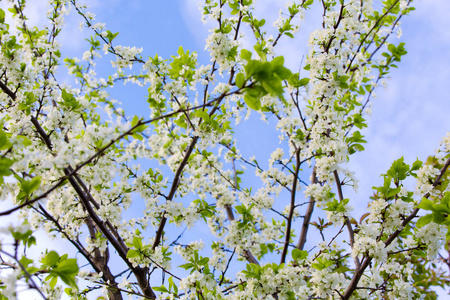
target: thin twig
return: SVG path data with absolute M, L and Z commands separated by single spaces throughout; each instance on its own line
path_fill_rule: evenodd
M 338 196 L 341 203 L 344 199 L 342 189 L 342 183 L 340 182 L 339 175 L 336 169 L 333 172 L 338 192 Z M 348 216 L 345 216 L 345 224 L 347 227 L 349 233 L 350 245 L 353 250 L 354 240 L 354 231 L 351 224 Z M 356 256 L 354 260 L 356 268 L 358 270 L 360 266 L 360 262 L 358 257 Z
M 298 249 L 303 250 L 307 239 L 307 235 L 309 227 L 310 222 L 314 208 L 315 204 L 315 200 L 311 195 L 310 199 L 304 218 L 302 227 L 299 239 L 297 246 Z M 316 168 L 314 165 L 311 177 L 312 183 L 313 184 L 317 184 L 318 180 L 316 174 Z
M 300 149 L 297 149 L 295 153 L 296 161 L 296 167 L 293 180 L 292 186 L 290 206 L 289 214 L 287 220 L 287 224 L 286 229 L 284 246 L 282 252 L 280 262 L 280 264 L 285 262 L 290 242 L 291 230 L 293 219 L 294 212 L 295 208 L 296 195 L 298 180 L 300 169 L 301 164 L 300 159 Z

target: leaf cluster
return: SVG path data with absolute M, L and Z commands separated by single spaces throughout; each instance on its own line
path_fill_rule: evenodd
M 283 56 L 275 57 L 271 62 L 251 59 L 252 55 L 250 51 L 243 49 L 241 52 L 241 59 L 248 61 L 244 66 L 244 73 L 238 73 L 235 80 L 237 88 L 244 89 L 244 99 L 247 105 L 252 109 L 257 110 L 261 110 L 261 98 L 268 95 L 284 100 L 283 91 L 284 93 L 283 81 L 292 78 L 292 72 L 284 66 L 284 60 Z M 247 81 L 252 83 L 247 85 Z

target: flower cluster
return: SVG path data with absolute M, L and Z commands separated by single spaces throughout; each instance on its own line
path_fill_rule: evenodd
M 13 242 L 0 244 L 1 267 L 0 295 L 14 299 L 21 281 L 47 298 L 61 298 L 63 291 L 74 299 L 95 290 L 112 299 L 120 299 L 124 293 L 150 299 L 295 299 L 317 298 L 338 299 L 414 299 L 431 291 L 434 282 L 425 281 L 439 272 L 429 264 L 447 241 L 450 209 L 449 165 L 450 135 L 445 136 L 438 152 L 424 163 L 418 160 L 409 166 L 401 157 L 383 174 L 384 184 L 375 188 L 366 214 L 357 218 L 351 208 L 357 203 L 346 197 L 347 187 L 358 188 L 357 176 L 346 165 L 354 153 L 365 150 L 362 132 L 375 90 L 405 53 L 404 44 L 390 44 L 390 34 L 399 29 L 399 19 L 411 10 L 410 1 L 385 1 L 378 11 L 370 0 L 321 1 L 322 28 L 311 33 L 304 77 L 286 68 L 284 57 L 274 55 L 280 40 L 296 37 L 302 19 L 314 1 L 308 0 L 292 2 L 281 10 L 271 32 L 253 0 L 204 0 L 201 6 L 203 21 L 212 23 L 205 46 L 212 64 L 200 65 L 201 55 L 181 48 L 169 59 L 158 55 L 145 59 L 141 48 L 116 45 L 116 35 L 75 0 L 51 0 L 47 29 L 31 28 L 25 16 L 24 1 L 7 1 L 13 22 L 6 25 L 5 12 L 0 9 L 0 198 L 12 200 L 13 210 L 25 224 L 0 232 Z M 74 10 L 92 35 L 81 58 L 65 58 L 66 69 L 73 80 L 73 86 L 61 83 L 56 72 L 61 65 L 59 35 L 69 10 Z M 39 229 L 54 238 L 62 238 L 76 248 L 78 262 L 67 254 L 60 255 L 48 247 L 37 260 L 24 250 L 37 242 L 32 232 Z M 130 116 L 121 103 L 111 97 L 114 85 L 130 82 L 146 91 L 145 100 L 134 102 L 141 114 Z M 114 70 L 104 78 L 98 76 L 99 61 L 108 55 Z M 250 111 L 257 110 L 263 123 L 252 136 L 246 131 L 257 122 Z M 266 137 L 272 137 L 271 127 L 278 136 L 276 143 L 265 144 Z M 407 182 L 414 179 L 417 183 L 415 194 L 409 190 Z M 251 139 L 255 145 L 242 149 Z

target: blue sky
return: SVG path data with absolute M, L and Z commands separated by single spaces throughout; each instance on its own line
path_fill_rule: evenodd
M 373 100 L 373 112 L 369 120 L 369 128 L 363 131 L 368 142 L 365 146 L 366 150 L 353 156 L 350 166 L 360 180 L 360 189 L 357 195 L 352 196 L 352 204 L 355 208 L 355 214 L 358 218 L 365 210 L 368 197 L 372 194 L 371 187 L 381 183 L 380 174 L 386 171 L 394 160 L 404 155 L 406 163 L 412 163 L 416 157 L 423 159 L 434 153 L 441 139 L 450 129 L 450 103 L 449 99 L 450 73 L 450 17 L 450 0 L 416 0 L 413 5 L 418 9 L 402 19 L 402 37 L 391 41 L 405 42 L 408 54 L 404 56 L 398 70 L 393 70 L 386 89 L 380 88 L 376 91 L 377 98 Z M 204 50 L 204 42 L 209 29 L 200 20 L 200 13 L 196 0 L 145 1 L 141 0 L 112 0 L 106 1 L 94 0 L 89 2 L 90 10 L 97 15 L 96 22 L 105 22 L 108 30 L 120 33 L 114 44 L 144 48 L 143 56 L 153 56 L 157 53 L 164 58 L 174 55 L 181 44 L 186 49 L 198 52 L 200 65 L 209 63 L 209 56 Z M 303 55 L 307 55 L 307 41 L 310 32 L 320 24 L 320 14 L 313 10 L 311 15 L 302 23 L 298 39 L 292 40 L 286 37 L 279 44 L 277 54 L 285 56 L 286 63 L 292 70 L 297 70 Z M 81 41 L 92 33 L 87 29 L 79 30 L 80 17 L 73 10 L 68 19 L 60 40 L 63 46 L 63 56 L 77 56 L 81 58 L 83 52 L 87 47 L 87 43 Z M 271 136 L 260 130 L 259 135 L 248 134 L 254 129 L 260 128 L 261 123 L 249 123 L 242 129 L 241 136 L 245 143 L 241 143 L 243 156 L 252 157 L 255 143 L 270 143 Z M 139 87 L 127 85 L 134 92 L 125 94 L 123 88 L 117 87 L 117 91 L 113 95 L 133 114 L 139 114 L 139 103 L 145 103 L 145 91 L 139 91 Z M 257 0 L 257 15 L 266 18 L 269 27 L 278 16 L 279 7 L 287 1 Z M 28 3 L 30 22 L 39 25 L 45 23 L 45 1 L 33 0 Z M 60 77 L 66 80 L 65 71 L 62 67 Z M 0 2 L 0 8 L 4 7 L 5 3 Z M 107 62 L 113 57 L 109 56 Z

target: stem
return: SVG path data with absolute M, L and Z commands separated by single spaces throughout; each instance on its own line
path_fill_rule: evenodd
M 298 249 L 303 250 L 305 244 L 307 239 L 307 234 L 309 227 L 310 222 L 314 208 L 315 204 L 315 199 L 311 196 L 310 199 L 307 210 L 304 217 L 301 231 L 299 239 L 297 246 Z M 314 184 L 318 183 L 318 180 L 316 174 L 316 167 L 314 166 L 312 173 L 312 184 Z
M 244 249 L 244 256 L 247 260 L 248 262 L 259 265 L 259 264 L 258 260 L 254 257 L 250 250 L 246 249 Z M 235 220 L 234 214 L 232 209 L 231 205 L 225 205 L 226 210 L 228 218 L 229 218 L 230 222 L 234 220 Z M 234 173 L 235 189 L 236 191 L 237 185 L 237 174 L 235 166 L 235 160 L 233 157 L 232 164 Z
M 285 262 L 288 250 L 288 247 L 290 242 L 291 228 L 293 220 L 293 216 L 295 208 L 295 201 L 298 179 L 298 177 L 300 169 L 300 149 L 297 149 L 295 154 L 296 158 L 296 167 L 294 175 L 293 184 L 291 194 L 290 208 L 288 217 L 287 222 L 286 230 L 285 239 L 283 250 L 281 256 L 280 264 Z
M 348 216 L 345 216 L 345 224 L 347 227 L 349 234 L 351 248 L 353 249 L 354 241 L 354 231 L 351 224 Z M 337 171 L 336 169 L 333 173 L 334 175 L 338 191 L 338 194 L 340 202 L 342 202 L 344 198 L 343 195 L 342 188 L 342 184 L 340 181 L 339 176 Z M 358 257 L 355 257 L 355 264 L 357 271 L 360 267 L 360 262 Z
M 168 196 L 166 201 L 172 201 L 179 184 L 181 175 L 184 168 L 187 164 L 190 156 L 199 138 L 199 137 L 195 136 L 192 140 L 186 151 L 185 155 L 177 170 Z M 167 221 L 167 219 L 164 214 L 162 218 L 156 233 L 155 238 L 152 247 L 153 250 L 160 244 L 164 228 Z

